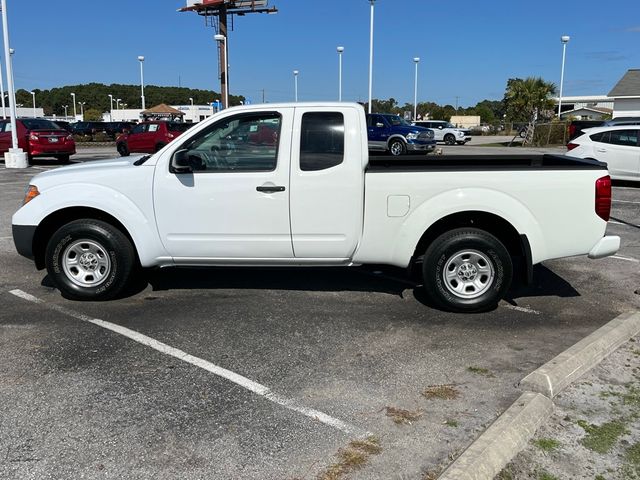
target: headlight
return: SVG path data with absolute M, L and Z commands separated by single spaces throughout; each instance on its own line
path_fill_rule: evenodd
M 23 205 L 25 205 L 41 193 L 38 190 L 37 186 L 33 185 L 29 185 L 27 188 L 23 202 Z
M 458 134 L 458 136 L 464 136 L 464 132 L 460 131 L 456 134 Z
M 419 134 L 417 133 L 410 133 L 406 135 L 406 139 L 409 140 L 416 140 L 418 138 Z

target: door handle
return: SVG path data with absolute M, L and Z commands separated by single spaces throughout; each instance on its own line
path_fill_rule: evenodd
M 257 191 L 265 193 L 270 193 L 281 192 L 285 191 L 285 187 L 283 186 L 260 186 L 256 187 Z
M 608 151 L 605 149 L 596 149 L 597 152 L 601 153 L 605 153 Z

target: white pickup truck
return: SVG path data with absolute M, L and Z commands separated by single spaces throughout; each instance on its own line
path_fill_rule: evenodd
M 438 307 L 454 311 L 478 311 L 491 308 L 505 295 L 512 281 L 514 259 L 524 265 L 522 278 L 531 280 L 532 265 L 549 259 L 579 255 L 598 258 L 616 253 L 620 237 L 604 236 L 611 205 L 611 183 L 604 163 L 558 156 L 404 157 L 369 157 L 365 113 L 361 105 L 349 103 L 298 103 L 232 107 L 202 122 L 153 155 L 92 162 L 63 167 L 34 176 L 28 188 L 24 205 L 13 215 L 13 236 L 18 253 L 34 260 L 38 269 L 45 268 L 65 297 L 76 299 L 110 299 L 122 292 L 137 268 L 180 266 L 340 266 L 379 264 L 419 268 L 427 295 Z

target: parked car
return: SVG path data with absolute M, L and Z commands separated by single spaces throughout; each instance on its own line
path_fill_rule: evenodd
M 105 133 L 111 137 L 115 139 L 117 137 L 121 134 L 126 133 L 130 133 L 136 125 L 135 123 L 131 122 L 126 122 L 107 122 L 105 126 Z
M 79 122 L 71 123 L 71 132 L 75 135 L 91 135 L 102 132 L 102 133 L 106 133 L 107 126 L 107 122 L 93 122 L 95 121 L 88 122 L 83 121 Z
M 618 117 L 604 122 L 604 126 L 608 126 L 629 125 L 640 125 L 640 117 Z
M 582 136 L 574 139 L 567 145 L 568 151 L 566 155 L 577 158 L 592 159 L 607 163 L 611 178 L 619 180 L 640 180 L 640 125 L 622 125 L 616 126 L 597 127 L 585 130 Z
M 421 152 L 428 153 L 436 149 L 436 144 L 433 131 L 422 127 L 412 125 L 408 122 L 399 116 L 394 114 L 366 114 L 368 133 L 368 142 L 369 150 L 374 151 L 384 151 L 389 153 L 394 156 L 404 155 L 408 152 Z
M 449 122 L 440 120 L 426 120 L 422 121 L 418 121 L 414 122 L 414 125 L 432 129 L 434 132 L 434 137 L 436 141 L 440 141 L 445 143 L 448 145 L 453 145 L 457 144 L 462 145 L 471 140 L 471 133 L 469 129 L 458 128 Z
M 177 122 L 163 121 L 150 121 L 138 124 L 128 133 L 122 133 L 116 139 L 116 146 L 118 153 L 122 156 L 127 156 L 131 153 L 153 153 L 158 151 L 190 128 L 193 124 Z
M 16 120 L 18 145 L 27 154 L 29 159 L 37 157 L 53 157 L 64 163 L 68 162 L 71 155 L 76 154 L 76 146 L 71 134 L 50 120 L 38 118 L 21 118 Z M 12 145 L 11 122 L 7 120 L 0 120 L 0 154 L 7 152 Z
M 52 281 L 66 297 L 86 300 L 109 299 L 123 292 L 138 267 L 229 265 L 308 266 L 343 266 L 367 264 L 386 264 L 422 273 L 423 288 L 429 302 L 448 310 L 470 312 L 494 308 L 510 288 L 515 260 L 522 265 L 521 278 L 532 281 L 533 265 L 551 259 L 580 255 L 595 259 L 616 253 L 621 238 L 605 234 L 611 206 L 611 183 L 604 163 L 555 155 L 512 155 L 499 158 L 485 155 L 426 158 L 424 154 L 392 159 L 368 154 L 365 112 L 360 104 L 343 102 L 246 105 L 219 112 L 165 147 L 160 155 L 92 162 L 41 173 L 31 179 L 23 205 L 12 217 L 12 230 L 17 252 L 35 260 L 36 268 L 46 268 Z
M 573 139 L 583 134 L 584 130 L 591 128 L 603 126 L 605 122 L 601 120 L 574 120 L 569 123 L 568 128 L 568 140 L 569 142 Z
M 71 132 L 72 131 L 70 122 L 64 121 L 56 120 L 53 122 L 61 128 L 69 132 Z

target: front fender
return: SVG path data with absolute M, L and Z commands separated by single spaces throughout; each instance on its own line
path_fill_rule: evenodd
M 152 205 L 151 191 L 145 201 L 141 196 L 140 206 L 117 190 L 101 185 L 86 183 L 75 183 L 50 187 L 18 210 L 13 216 L 12 221 L 13 225 L 28 225 L 37 226 L 50 215 L 68 208 L 78 207 L 91 208 L 107 213 L 120 221 L 127 230 L 133 241 L 141 263 L 145 267 L 152 266 L 158 258 L 168 256 L 159 239 L 156 228 Z M 69 196 L 69 189 L 73 189 L 73 197 Z
M 422 236 L 435 222 L 453 214 L 470 211 L 479 211 L 493 214 L 503 219 L 512 225 L 519 234 L 525 234 L 531 246 L 532 259 L 535 264 L 537 258 L 544 258 L 544 244 L 541 228 L 533 213 L 521 202 L 517 198 L 496 190 L 484 188 L 466 188 L 446 191 L 430 198 L 410 213 L 403 222 L 394 245 L 392 256 L 392 263 L 396 265 L 408 265 Z

